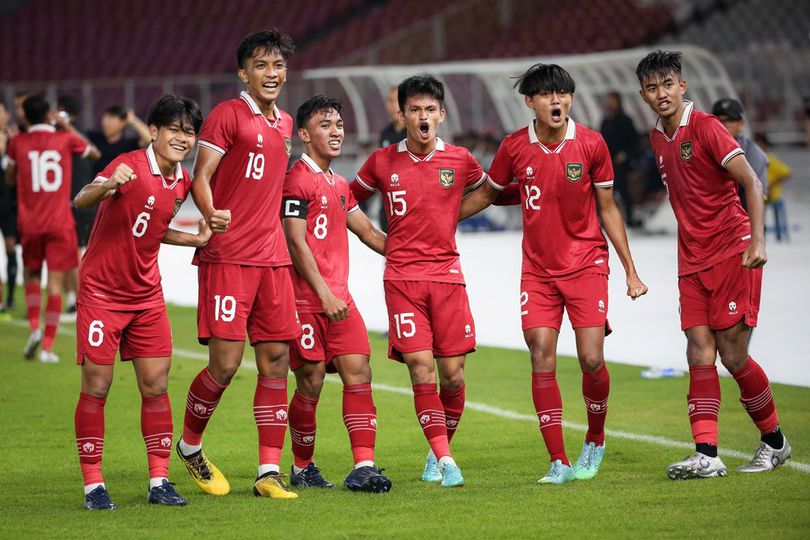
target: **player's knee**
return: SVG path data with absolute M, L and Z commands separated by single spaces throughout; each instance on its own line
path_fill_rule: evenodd
M 296 376 L 296 385 L 298 392 L 308 397 L 315 398 L 319 397 L 322 390 L 324 379 L 323 373 L 313 372 L 302 377 Z
M 147 397 L 155 397 L 166 393 L 168 386 L 168 374 L 161 374 L 149 375 L 141 378 L 138 382 L 139 389 L 142 396 Z
M 579 361 L 582 372 L 593 372 L 601 368 L 604 363 L 603 355 L 598 351 L 590 351 L 583 354 L 579 355 Z
M 556 354 L 552 351 L 548 351 L 542 346 L 531 344 L 530 347 L 530 354 L 533 371 L 552 371 L 556 369 Z
M 90 395 L 94 397 L 104 399 L 108 396 L 112 381 L 102 377 L 95 377 L 91 378 L 84 378 L 82 385 L 82 392 Z
M 721 361 L 724 367 L 732 374 L 739 370 L 745 363 L 748 358 L 747 352 L 732 348 L 726 351 L 721 350 L 720 355 Z
M 237 363 L 226 363 L 224 364 L 220 363 L 216 365 L 210 363 L 208 369 L 212 377 L 221 385 L 230 385 L 231 380 L 238 370 L 239 364 Z
M 444 373 L 440 374 L 440 384 L 442 389 L 445 390 L 454 392 L 459 390 L 464 383 L 463 370 L 459 369 L 452 373 L 448 374 Z
M 411 380 L 413 384 L 426 384 L 431 383 L 435 384 L 435 368 L 432 366 L 423 365 L 422 364 L 409 366 L 410 370 Z

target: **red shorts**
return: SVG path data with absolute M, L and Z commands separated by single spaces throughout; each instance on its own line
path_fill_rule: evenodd
M 544 327 L 560 330 L 564 307 L 573 328 L 580 328 L 604 326 L 607 336 L 611 331 L 607 320 L 608 304 L 608 278 L 607 274 L 585 273 L 569 279 L 543 282 L 530 279 L 522 279 L 520 299 L 522 330 Z
M 68 271 L 77 267 L 79 263 L 77 237 L 75 227 L 58 231 L 39 234 L 21 234 L 22 256 L 24 268 L 35 271 L 40 271 L 43 266 L 43 261 L 47 262 L 49 271 Z
M 76 326 L 77 340 L 77 363 L 81 365 L 87 359 L 96 364 L 110 365 L 114 363 L 116 352 L 120 349 L 120 358 L 125 361 L 135 358 L 163 358 L 172 356 L 172 333 L 165 305 L 136 311 L 113 311 L 98 307 L 78 304 Z
M 294 293 L 288 266 L 272 267 L 261 267 L 232 264 L 200 262 L 198 270 L 199 291 L 198 296 L 198 338 L 201 344 L 206 345 L 212 336 L 227 340 L 244 341 L 247 332 L 251 344 L 273 341 L 289 341 L 301 335 L 300 325 L 296 314 Z
M 679 278 L 680 310 L 682 331 L 697 326 L 707 326 L 713 330 L 725 330 L 735 325 L 743 319 L 748 327 L 756 327 L 760 303 L 762 278 L 763 273 L 762 268 L 754 269 L 746 269 L 742 264 L 742 255 L 735 255 L 708 269 Z
M 389 317 L 389 357 L 402 362 L 402 354 L 426 350 L 431 350 L 436 358 L 459 356 L 474 352 L 476 345 L 474 323 L 469 304 L 465 286 L 461 284 L 423 281 L 384 281 L 385 296 Z
M 326 371 L 332 373 L 337 372 L 331 361 L 337 356 L 352 354 L 370 356 L 370 347 L 367 329 L 362 317 L 356 308 L 350 308 L 348 317 L 342 321 L 330 322 L 324 313 L 303 313 L 299 315 L 301 323 L 301 337 L 292 342 L 290 350 L 290 369 L 294 370 L 304 365 L 304 361 L 315 362 L 327 362 Z

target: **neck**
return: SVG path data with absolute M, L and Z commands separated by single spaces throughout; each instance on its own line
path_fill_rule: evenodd
M 423 143 L 414 139 L 409 135 L 408 136 L 406 141 L 406 145 L 409 151 L 416 154 L 427 154 L 434 150 L 437 144 L 437 140 L 435 137 L 427 142 Z
M 685 103 L 681 101 L 681 104 L 677 110 L 673 114 L 668 117 L 661 117 L 661 123 L 666 133 L 670 134 L 674 132 L 679 126 L 683 115 L 685 110 Z
M 271 120 L 275 119 L 274 111 L 275 105 L 275 101 L 267 103 L 260 100 L 249 92 L 248 93 L 255 103 L 256 103 L 259 108 L 262 115 Z
M 560 142 L 564 139 L 569 120 L 567 118 L 565 123 L 558 129 L 543 123 L 539 119 L 535 119 L 534 125 L 535 133 L 539 141 L 543 143 L 549 143 Z
M 329 169 L 331 165 L 331 159 L 327 157 L 323 156 L 311 151 L 311 149 L 307 149 L 307 154 L 318 166 L 325 174 L 329 174 Z
M 156 161 L 158 165 L 159 170 L 164 178 L 173 178 L 176 170 L 177 163 L 170 161 L 166 159 L 157 152 L 155 152 Z

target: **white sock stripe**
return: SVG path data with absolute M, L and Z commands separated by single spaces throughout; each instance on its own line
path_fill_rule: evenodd
M 353 413 L 349 414 L 344 414 L 343 416 L 344 420 L 348 418 L 357 417 L 375 417 L 377 413 Z
M 210 405 L 215 405 L 219 402 L 220 398 L 218 398 L 212 401 L 209 401 L 202 399 L 193 393 L 194 392 L 188 391 L 187 402 L 192 401 L 198 402 L 204 404 Z
M 772 393 L 769 387 L 767 389 L 758 395 L 754 397 L 750 398 L 740 398 L 740 400 L 744 406 L 757 407 L 769 403 L 772 399 Z
M 350 433 L 357 431 L 368 431 L 376 433 L 376 427 L 367 426 L 349 427 L 347 425 L 347 431 Z
M 287 406 L 286 402 L 281 404 L 273 405 L 253 406 L 254 411 L 258 409 L 274 409 L 283 408 L 286 410 Z

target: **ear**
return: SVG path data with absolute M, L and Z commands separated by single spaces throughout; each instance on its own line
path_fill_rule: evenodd
M 444 122 L 446 115 L 446 109 L 442 108 L 440 111 L 440 118 L 439 123 L 440 123 Z
M 298 128 L 298 135 L 299 137 L 305 144 L 310 142 L 311 138 L 309 134 L 306 129 L 302 128 Z
M 238 78 L 240 79 L 242 83 L 247 84 L 248 80 L 248 76 L 246 70 L 240 67 L 237 71 Z
M 152 142 L 156 142 L 158 134 L 159 130 L 155 125 L 149 125 L 149 127 L 148 127 L 150 135 Z
M 679 81 L 680 93 L 682 95 L 686 94 L 687 88 L 687 80 L 683 79 Z
M 533 110 L 534 110 L 533 103 L 532 105 L 532 100 L 530 96 L 524 96 L 524 100 L 527 107 Z

